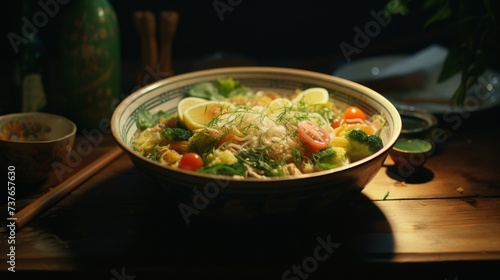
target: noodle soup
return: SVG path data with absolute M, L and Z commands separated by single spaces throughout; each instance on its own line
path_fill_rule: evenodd
M 136 116 L 137 131 L 131 143 L 131 147 L 142 156 L 166 166 L 187 170 L 199 173 L 223 175 L 239 178 L 251 177 L 264 179 L 273 177 L 294 176 L 338 168 L 369 156 L 383 148 L 382 140 L 379 135 L 386 125 L 385 119 L 379 114 L 369 114 L 357 106 L 341 107 L 332 97 L 331 92 L 321 87 L 297 88 L 294 94 L 283 94 L 271 89 L 254 89 L 241 84 L 237 79 L 228 78 L 194 85 L 180 102 L 176 112 L 158 111 L 154 113 L 142 108 Z

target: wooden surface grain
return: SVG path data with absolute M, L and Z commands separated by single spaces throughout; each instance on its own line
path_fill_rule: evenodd
M 306 221 L 288 221 L 278 224 L 223 224 L 200 220 L 186 227 L 176 206 L 169 203 L 170 197 L 160 188 L 147 180 L 137 171 L 128 157 L 124 154 L 81 185 L 49 210 L 33 220 L 16 234 L 16 268 L 23 273 L 54 273 L 68 277 L 96 275 L 109 279 L 123 268 L 139 278 L 155 279 L 158 274 L 164 277 L 190 275 L 196 278 L 216 274 L 218 278 L 239 279 L 266 276 L 279 280 L 294 264 L 299 264 L 312 255 L 320 238 L 340 245 L 325 262 L 318 262 L 317 277 L 337 277 L 341 271 L 349 271 L 352 279 L 365 279 L 374 273 L 384 273 L 387 279 L 448 279 L 473 277 L 479 271 L 492 273 L 498 276 L 500 266 L 500 171 L 498 161 L 500 150 L 497 140 L 499 133 L 489 128 L 496 124 L 497 109 L 469 117 L 457 130 L 441 124 L 450 136 L 426 162 L 423 169 L 411 178 L 401 179 L 390 157 L 374 178 L 361 193 L 347 197 L 328 212 Z M 58 184 L 58 178 L 53 174 L 47 182 L 19 196 L 17 202 L 18 211 Z M 107 139 L 81 160 L 81 166 L 85 166 L 115 146 L 111 137 Z M 0 247 L 0 270 L 5 273 L 7 265 L 7 229 L 0 224 L 2 232 Z M 350 270 L 354 267 L 367 269 Z M 0 211 L 7 212 L 2 205 Z

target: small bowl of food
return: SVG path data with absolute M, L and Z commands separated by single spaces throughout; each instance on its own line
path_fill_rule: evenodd
M 169 191 L 186 223 L 193 217 L 200 215 L 226 220 L 252 219 L 284 214 L 303 214 L 320 211 L 348 192 L 360 192 L 379 170 L 401 131 L 401 118 L 396 108 L 384 97 L 371 89 L 350 81 L 329 75 L 304 70 L 270 67 L 230 67 L 197 71 L 168 78 L 142 88 L 125 98 L 114 111 L 111 122 L 112 133 L 117 142 L 128 155 L 138 170 L 153 182 Z
M 418 168 L 422 167 L 429 157 L 432 152 L 433 146 L 429 141 L 423 139 L 413 138 L 406 138 L 402 137 L 398 139 L 390 152 L 390 157 L 394 162 L 396 167 L 400 169 L 405 170 L 410 169 L 411 172 Z
M 423 110 L 418 109 L 411 106 L 401 105 L 397 107 L 399 112 L 402 119 L 402 126 L 401 137 L 410 138 L 418 138 L 422 139 L 429 138 L 432 131 L 437 125 L 437 120 L 435 116 Z
M 64 117 L 53 114 L 38 112 L 28 112 L 24 113 L 17 113 L 0 116 L 0 160 L 3 170 L 8 170 L 15 174 L 15 182 L 26 184 L 37 184 L 41 183 L 47 179 L 52 169 L 54 163 L 64 163 L 73 146 L 76 132 L 76 125 L 71 121 Z

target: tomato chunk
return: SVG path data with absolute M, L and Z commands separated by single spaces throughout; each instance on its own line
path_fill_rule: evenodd
M 366 116 L 364 112 L 359 108 L 355 106 L 349 106 L 344 112 L 344 121 L 347 123 L 362 123 L 366 121 Z
M 311 121 L 299 121 L 297 128 L 297 134 L 298 138 L 302 140 L 306 144 L 310 147 L 313 152 L 316 152 L 329 146 L 330 140 L 330 135 L 322 128 L 315 123 Z
M 331 125 L 333 129 L 337 128 L 343 124 L 343 118 L 341 116 L 338 116 L 334 117 L 332 121 L 332 125 Z
M 215 146 L 216 150 L 218 148 L 225 143 L 229 142 L 237 144 L 239 144 L 241 143 L 237 140 L 235 135 L 233 134 L 228 133 L 223 136 L 219 140 L 216 144 Z
M 203 162 L 202 158 L 199 154 L 192 152 L 188 153 L 187 153 L 182 156 L 179 162 L 179 168 L 182 169 L 186 170 L 195 171 L 200 168 L 203 167 Z

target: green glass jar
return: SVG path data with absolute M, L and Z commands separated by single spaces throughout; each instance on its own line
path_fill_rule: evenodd
M 120 75 L 121 71 L 120 50 L 120 39 L 119 28 L 115 11 L 107 0 L 73 0 L 64 7 L 62 16 L 61 45 L 61 53 L 64 95 L 66 99 L 68 116 L 75 122 L 80 130 L 100 129 L 102 131 L 109 132 L 109 124 L 113 109 L 120 95 Z

